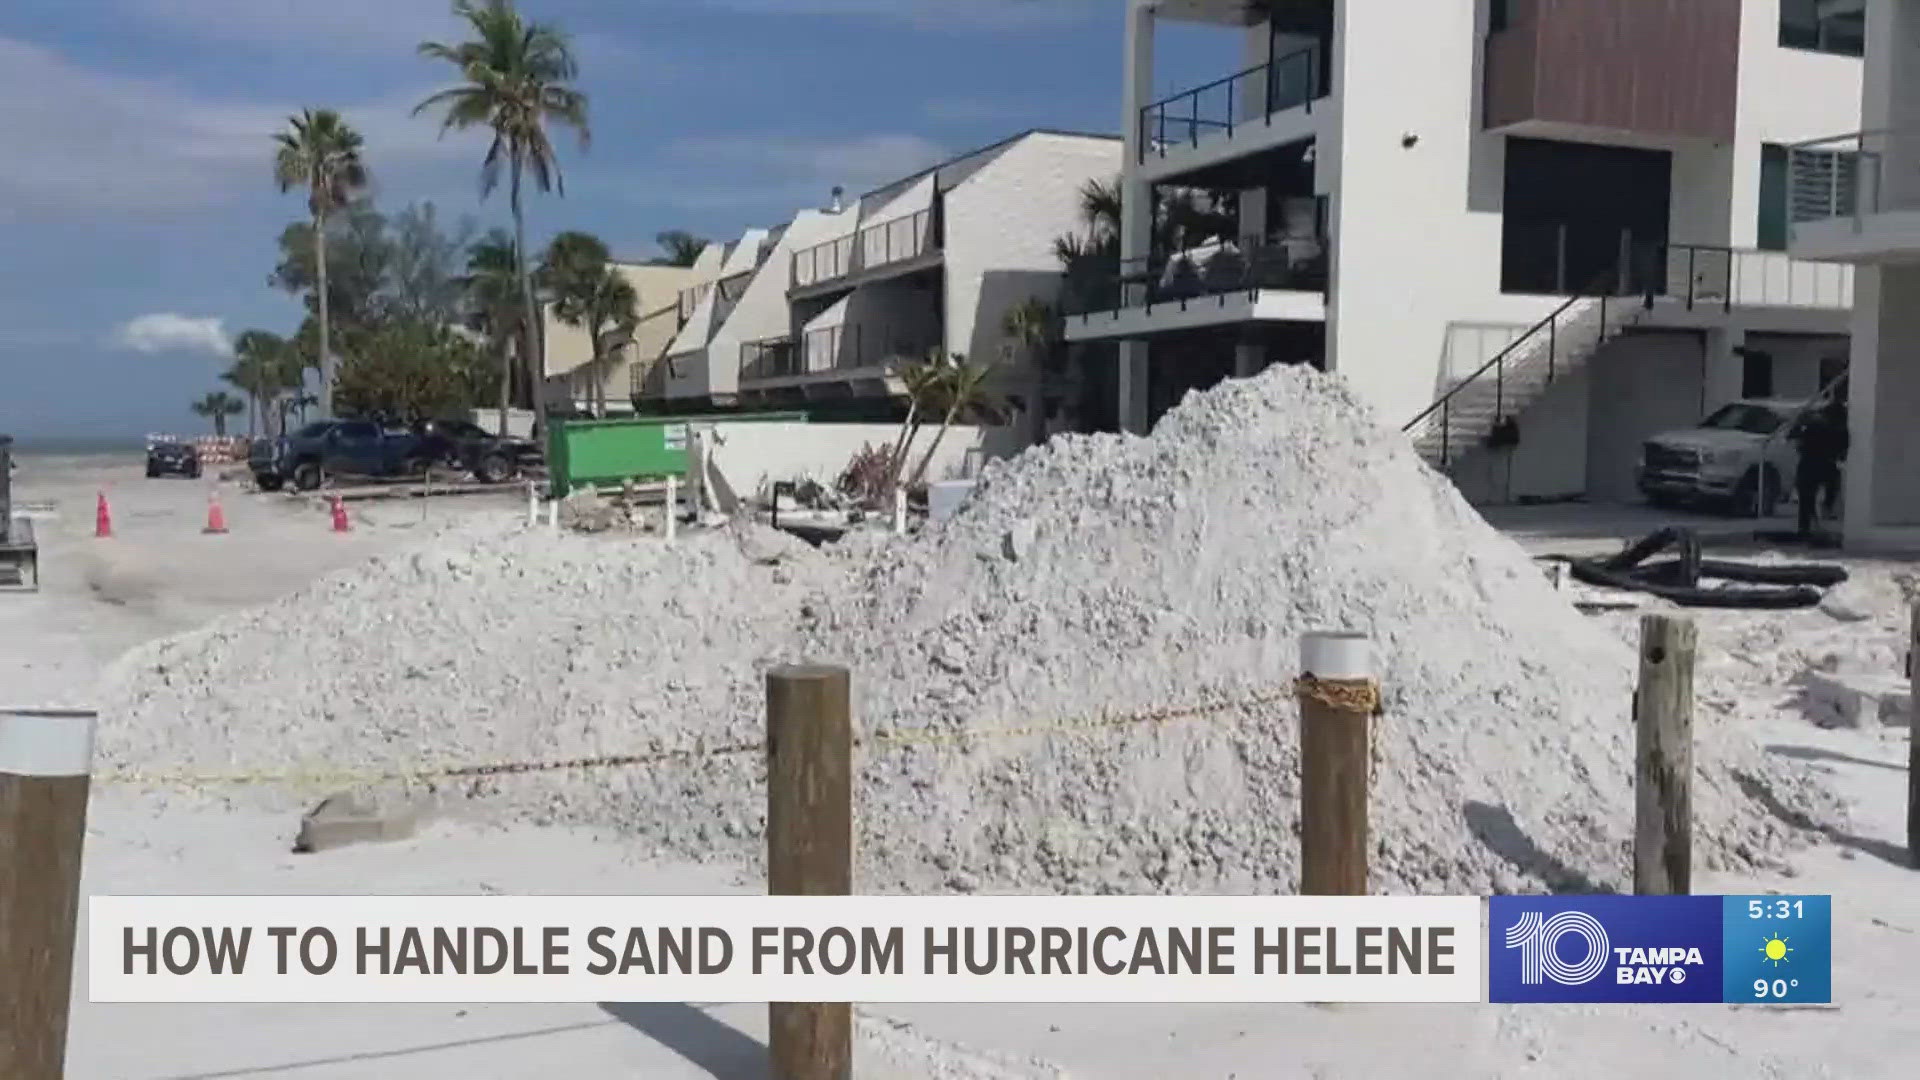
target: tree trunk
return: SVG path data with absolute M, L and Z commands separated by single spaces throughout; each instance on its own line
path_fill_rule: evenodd
M 914 433 L 917 429 L 917 421 L 920 405 L 918 397 L 910 400 L 908 416 L 902 422 L 901 431 L 888 458 L 888 483 L 890 488 L 898 483 Z
M 328 273 L 326 231 L 326 211 L 324 203 L 316 201 L 314 212 L 314 240 L 317 276 L 318 342 L 321 389 L 320 402 L 323 414 L 330 418 L 334 416 L 334 390 L 335 374 L 330 346 Z
M 515 233 L 515 252 L 526 321 L 527 362 L 530 387 L 530 403 L 533 410 L 533 438 L 539 439 L 545 427 L 544 392 L 545 380 L 544 343 L 541 339 L 541 325 L 528 263 L 521 195 L 522 177 L 522 149 L 517 143 L 510 147 L 511 154 L 510 201 Z
M 919 484 L 923 479 L 944 437 L 952 425 L 959 411 L 957 403 L 947 411 L 933 441 L 922 458 L 910 482 L 910 486 Z
M 259 400 L 257 396 L 250 393 L 248 397 L 248 415 L 249 435 L 250 439 L 257 436 L 257 430 L 256 423 L 259 412 Z
M 510 403 L 510 395 L 513 367 L 513 338 L 508 335 L 500 335 L 499 345 L 501 360 L 499 391 L 499 433 L 503 438 L 509 434 L 508 430 Z

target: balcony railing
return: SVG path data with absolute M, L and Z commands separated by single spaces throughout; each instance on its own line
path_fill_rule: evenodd
M 1788 169 L 1788 221 L 1797 224 L 1838 218 L 1855 218 L 1883 212 L 1920 209 L 1920 131 L 1863 131 L 1789 146 Z
M 860 229 L 855 233 L 796 252 L 792 257 L 792 288 L 799 289 L 827 283 L 923 256 L 937 250 L 940 245 L 933 209 L 929 209 Z
M 925 328 L 903 328 L 880 324 L 855 323 L 822 328 L 807 332 L 804 341 L 804 368 L 809 373 L 877 367 L 892 362 L 919 361 L 939 346 L 936 336 Z
M 1113 261 L 1082 274 L 1070 275 L 1063 310 L 1066 315 L 1085 315 L 1124 309 L 1176 305 L 1184 310 L 1199 302 L 1217 301 L 1223 304 L 1229 297 L 1267 290 L 1325 292 L 1328 286 L 1328 246 L 1323 228 L 1310 235 L 1264 235 L 1169 254 Z
M 1270 125 L 1273 115 L 1302 105 L 1311 113 L 1313 102 L 1322 96 L 1318 46 L 1309 46 L 1144 107 L 1140 117 L 1140 158 L 1143 163 L 1150 152 L 1164 157 L 1170 148 L 1182 145 L 1197 145 L 1202 137 L 1216 133 L 1232 134 L 1236 129 L 1253 124 Z
M 741 380 L 782 377 L 801 373 L 798 353 L 790 336 L 781 336 L 742 344 L 739 376 Z
M 1654 282 L 1657 295 L 1682 302 L 1689 308 L 1705 307 L 1731 311 L 1735 306 L 1843 309 L 1852 307 L 1853 269 L 1843 264 L 1793 259 L 1787 253 L 1702 245 L 1669 244 L 1659 249 L 1655 257 L 1664 263 Z

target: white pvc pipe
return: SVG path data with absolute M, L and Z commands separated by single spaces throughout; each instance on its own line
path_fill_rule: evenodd
M 905 489 L 897 486 L 894 491 L 893 525 L 896 535 L 905 535 L 907 531 L 907 499 Z
M 537 524 L 538 504 L 536 484 L 533 480 L 527 480 L 527 525 L 531 527 Z
M 556 532 L 559 530 L 559 512 L 560 500 L 554 497 L 548 504 L 548 508 L 549 528 Z
M 1312 632 L 1301 637 L 1301 674 L 1315 678 L 1346 680 L 1371 679 L 1375 674 L 1371 643 L 1365 635 L 1354 632 Z
M 62 709 L 0 709 L 0 773 L 37 777 L 73 777 L 91 775 L 96 715 L 92 710 Z
M 663 533 L 666 540 L 670 542 L 675 539 L 677 530 L 677 477 L 669 473 L 666 478 Z

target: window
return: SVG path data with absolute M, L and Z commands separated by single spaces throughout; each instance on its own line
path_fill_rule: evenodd
M 1788 247 L 1788 152 L 1785 146 L 1775 144 L 1762 144 L 1756 247 L 1762 250 L 1783 251 Z
M 1785 417 L 1773 409 L 1763 406 L 1737 402 L 1726 405 L 1703 421 L 1701 427 L 1710 429 L 1735 430 L 1758 435 L 1771 435 L 1787 421 Z
M 1743 363 L 1741 397 L 1751 399 L 1772 397 L 1773 392 L 1773 357 L 1764 351 L 1747 349 L 1741 351 Z
M 1780 0 L 1779 44 L 1783 47 L 1795 48 L 1855 57 L 1864 56 L 1864 18 L 1861 12 L 1822 15 L 1820 0 Z

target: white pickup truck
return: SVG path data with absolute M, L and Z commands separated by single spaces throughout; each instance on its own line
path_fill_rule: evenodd
M 1808 405 L 1807 401 L 1779 399 L 1746 399 L 1727 403 L 1694 427 L 1663 432 L 1645 440 L 1637 473 L 1639 490 L 1656 506 L 1710 503 L 1737 514 L 1771 516 L 1782 497 L 1791 497 L 1790 486 L 1797 461 L 1797 449 L 1786 431 Z

